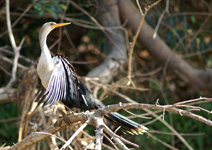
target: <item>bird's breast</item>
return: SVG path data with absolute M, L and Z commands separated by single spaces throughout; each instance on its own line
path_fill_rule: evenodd
M 38 75 L 41 80 L 41 82 L 45 89 L 47 89 L 48 85 L 50 79 L 52 74 L 53 68 L 54 65 L 50 63 L 52 62 L 47 62 L 47 61 L 42 59 L 41 57 L 38 63 L 37 70 Z

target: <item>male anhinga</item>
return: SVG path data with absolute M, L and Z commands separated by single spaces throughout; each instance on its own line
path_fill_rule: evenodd
M 60 23 L 58 24 L 54 22 L 48 22 L 43 25 L 40 31 L 39 36 L 40 43 L 41 49 L 41 55 L 38 63 L 37 70 L 39 76 L 41 80 L 43 86 L 46 90 L 44 95 L 45 97 L 44 104 L 48 104 L 52 105 L 59 101 L 63 102 L 67 107 L 71 108 L 75 107 L 84 110 L 88 110 L 101 108 L 106 106 L 102 102 L 95 98 L 86 87 L 80 80 L 78 80 L 77 76 L 73 67 L 68 60 L 64 57 L 59 55 L 52 58 L 52 57 L 46 43 L 47 37 L 50 32 L 57 27 L 65 26 L 71 23 Z M 115 112 L 111 112 L 105 117 L 117 125 L 121 126 L 122 129 L 126 132 L 134 134 L 141 134 L 149 129 Z

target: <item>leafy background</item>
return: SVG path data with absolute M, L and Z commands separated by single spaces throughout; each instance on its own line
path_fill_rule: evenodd
M 62 16 L 65 10 L 65 16 L 73 20 L 72 25 L 65 27 L 62 31 L 62 41 L 60 45 L 56 44 L 52 49 L 53 54 L 59 53 L 67 56 L 73 62 L 79 76 L 86 76 L 87 72 L 102 62 L 109 51 L 105 41 L 104 34 L 99 30 L 90 29 L 83 26 L 84 21 L 91 21 L 86 15 L 71 5 L 67 5 L 66 1 L 41 0 L 35 1 L 19 1 L 11 0 L 11 19 L 12 23 L 16 21 L 27 8 L 31 6 L 28 12 L 23 15 L 13 28 L 14 35 L 18 44 L 23 36 L 25 38 L 25 42 L 21 50 L 21 54 L 36 63 L 40 54 L 40 49 L 38 41 L 38 36 L 39 30 L 43 23 L 50 21 L 60 22 Z M 185 1 L 175 0 L 169 2 L 169 13 L 165 13 L 158 32 L 159 36 L 178 54 L 182 56 L 187 61 L 197 68 L 210 68 L 212 65 L 212 59 L 211 16 L 210 18 L 211 1 L 204 0 L 200 1 L 189 0 Z M 140 87 L 144 87 L 150 89 L 146 92 L 141 92 L 133 90 L 119 89 L 119 92 L 123 93 L 140 103 L 154 103 L 159 98 L 159 104 L 171 104 L 181 101 L 200 97 L 201 96 L 211 97 L 211 93 L 203 91 L 196 91 L 189 86 L 167 69 L 166 75 L 163 74 L 163 70 L 159 69 L 160 71 L 151 76 L 147 77 L 138 76 L 133 79 L 136 84 Z M 184 117 L 169 113 L 166 113 L 165 120 L 175 128 L 195 150 L 212 149 L 211 127 L 194 120 Z M 21 101 L 16 100 L 11 102 L 5 102 L 1 103 L 0 112 L 0 145 L 11 145 L 17 142 L 18 134 L 18 126 L 20 119 L 21 109 L 23 105 Z M 151 56 L 146 49 L 137 43 L 134 53 L 133 73 L 137 75 L 155 70 L 161 67 Z M 187 149 L 161 122 L 157 121 L 148 126 L 154 136 L 167 143 L 172 144 L 179 149 Z M 10 41 L 6 31 L 5 4 L 2 0 L 0 3 L 0 48 L 11 50 Z M 144 136 L 126 136 L 130 139 L 141 145 L 142 149 L 168 149 L 163 145 L 150 137 Z M 148 24 L 155 28 L 162 11 L 164 10 L 166 1 L 162 1 L 159 5 L 153 8 L 146 17 Z M 0 86 L 2 87 L 6 85 L 10 78 L 5 70 L 10 71 L 12 66 L 0 59 Z M 84 1 L 78 0 L 76 3 L 95 17 L 97 6 L 94 0 Z M 48 39 L 48 46 L 54 45 L 60 35 L 58 34 L 59 28 L 51 33 Z M 118 103 L 121 99 L 112 94 L 103 101 L 107 104 Z M 123 68 L 115 80 L 127 75 L 127 68 Z M 208 103 L 197 105 L 208 110 L 212 110 L 212 105 Z M 211 114 L 200 112 L 195 112 L 209 119 L 212 119 Z M 20 59 L 19 63 L 29 67 L 31 63 Z M 95 59 L 95 63 L 82 64 L 74 63 L 78 61 L 92 62 Z M 146 6 L 151 2 L 147 1 L 140 1 L 142 7 Z M 91 135 L 93 132 L 93 128 L 88 126 L 87 130 Z M 0 51 L 0 54 L 11 58 L 13 57 Z M 129 30 L 129 39 L 132 40 L 133 34 Z M 139 122 L 148 122 L 140 118 L 135 120 Z M 18 70 L 18 77 L 22 76 L 22 70 Z M 14 88 L 18 88 L 20 81 L 14 85 Z M 67 33 L 73 43 L 71 44 L 66 35 Z M 140 113 L 142 112 L 134 109 L 133 113 Z M 44 141 L 43 147 L 47 149 L 47 146 Z M 128 115 L 126 112 L 122 111 L 123 115 Z M 155 132 L 160 130 L 160 134 Z

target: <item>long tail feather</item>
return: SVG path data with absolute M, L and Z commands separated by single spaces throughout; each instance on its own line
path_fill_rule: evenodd
M 125 117 L 118 113 L 114 112 L 110 113 L 106 116 L 106 117 L 114 123 L 119 126 L 121 126 L 122 131 L 125 133 L 127 133 L 125 132 L 135 135 L 133 134 L 139 135 L 137 134 L 142 134 L 146 132 L 147 132 L 148 128 L 133 121 Z

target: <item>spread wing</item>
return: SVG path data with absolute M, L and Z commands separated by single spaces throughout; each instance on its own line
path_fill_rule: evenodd
M 48 104 L 52 105 L 56 103 L 58 101 L 62 101 L 64 102 L 68 100 L 73 99 L 71 100 L 77 99 L 78 95 L 78 83 L 77 85 L 78 80 L 75 74 L 75 72 L 73 66 L 62 56 L 56 56 L 53 58 L 54 68 L 52 74 L 50 78 L 48 86 L 44 95 L 45 95 L 45 97 L 44 104 Z

